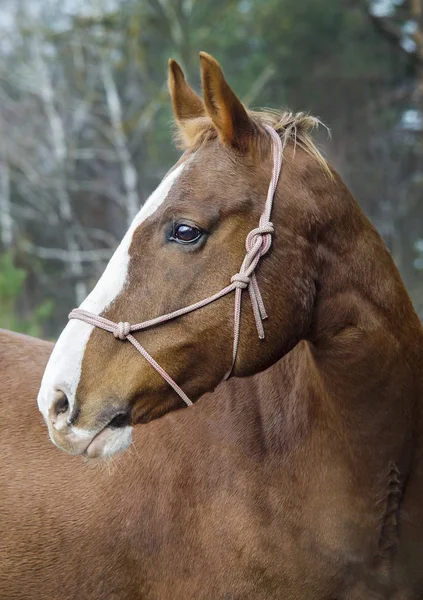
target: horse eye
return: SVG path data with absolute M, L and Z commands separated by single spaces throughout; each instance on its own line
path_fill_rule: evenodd
M 202 231 L 198 228 L 194 226 L 186 224 L 179 224 L 175 225 L 173 233 L 173 240 L 183 243 L 192 243 L 198 240 L 202 236 Z

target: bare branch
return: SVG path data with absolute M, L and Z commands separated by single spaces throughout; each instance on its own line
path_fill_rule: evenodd
M 375 15 L 368 9 L 367 14 L 374 27 L 392 44 L 406 56 L 409 61 L 414 63 L 423 64 L 423 58 L 417 51 L 411 52 L 405 49 L 402 44 L 404 37 L 402 29 L 388 17 L 379 17 Z
M 62 248 L 47 248 L 28 244 L 25 249 L 29 252 L 43 259 L 58 260 L 67 263 L 80 265 L 81 261 L 82 262 L 108 261 L 111 257 L 114 251 L 109 249 L 85 250 L 79 250 L 75 249 L 71 250 L 66 250 Z

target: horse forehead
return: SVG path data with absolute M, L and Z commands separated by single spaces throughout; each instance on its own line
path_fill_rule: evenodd
M 192 162 L 193 157 L 188 157 L 180 160 L 169 170 L 159 185 L 148 198 L 135 218 L 130 229 L 133 231 L 154 213 L 164 204 L 168 203 L 171 197 L 170 192 L 173 192 L 182 176 L 183 172 L 187 170 Z
M 213 200 L 225 206 L 227 202 L 233 200 L 242 188 L 250 185 L 251 169 L 246 168 L 242 159 L 226 149 L 216 140 L 212 140 L 192 153 L 184 162 L 185 166 L 172 189 L 165 203 L 161 207 L 163 211 L 177 207 L 194 207 L 198 209 L 207 209 L 207 200 Z

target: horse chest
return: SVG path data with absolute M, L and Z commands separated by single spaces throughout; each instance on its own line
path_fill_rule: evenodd
M 133 514 L 126 524 L 127 529 L 121 540 L 128 557 L 127 564 L 136 565 L 140 599 L 168 598 L 280 598 L 282 592 L 287 600 L 320 599 L 330 597 L 342 599 L 341 590 L 353 590 L 366 554 L 371 555 L 363 546 L 364 534 L 357 532 L 355 524 L 348 515 L 333 511 L 329 501 L 327 509 L 310 520 L 305 517 L 313 514 L 314 506 L 282 488 L 269 486 L 260 488 L 237 479 L 231 489 L 221 489 L 197 501 L 193 499 L 166 501 L 156 496 L 156 503 L 149 502 L 137 516 Z M 174 501 L 180 507 L 176 514 L 173 508 Z

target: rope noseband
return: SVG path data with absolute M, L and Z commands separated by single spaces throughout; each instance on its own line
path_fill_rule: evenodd
M 173 389 L 188 406 L 193 404 L 186 394 L 135 338 L 132 333 L 146 329 L 171 320 L 207 305 L 235 290 L 233 355 L 231 368 L 225 377 L 226 380 L 231 373 L 235 363 L 239 344 L 242 290 L 247 289 L 249 294 L 259 338 L 263 340 L 265 336 L 262 322 L 267 316 L 255 274 L 255 270 L 260 260 L 269 250 L 271 246 L 274 229 L 270 219 L 273 201 L 282 166 L 282 143 L 279 136 L 273 128 L 265 126 L 272 138 L 273 160 L 273 169 L 264 211 L 260 219 L 258 227 L 249 232 L 246 239 L 246 254 L 240 269 L 231 279 L 231 283 L 220 291 L 205 299 L 170 313 L 133 325 L 127 322 L 121 322 L 117 323 L 83 309 L 73 309 L 69 315 L 69 319 L 77 319 L 104 330 L 113 333 L 116 339 L 128 340 Z

